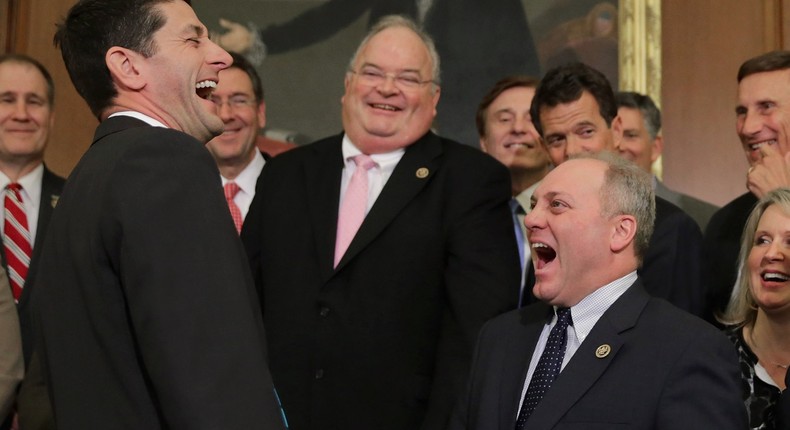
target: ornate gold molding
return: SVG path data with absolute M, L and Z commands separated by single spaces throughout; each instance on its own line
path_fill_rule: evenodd
M 661 104 L 661 78 L 662 74 L 661 51 L 661 0 L 619 0 L 619 55 L 619 86 L 621 90 L 635 91 L 649 95 L 660 107 Z

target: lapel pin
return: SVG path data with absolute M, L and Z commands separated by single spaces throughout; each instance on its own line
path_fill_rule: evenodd
M 602 344 L 596 349 L 595 353 L 596 357 L 600 359 L 603 358 L 607 357 L 611 351 L 611 349 L 610 345 L 606 344 Z
M 417 169 L 416 174 L 415 172 L 417 178 L 422 179 L 426 178 L 429 174 L 429 169 L 424 167 L 420 167 L 422 168 Z
M 55 208 L 57 204 L 59 199 L 59 195 L 52 195 L 51 198 L 51 204 L 52 208 Z

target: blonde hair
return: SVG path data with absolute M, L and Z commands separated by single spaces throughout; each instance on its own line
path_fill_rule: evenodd
M 755 206 L 750 214 L 743 231 L 739 255 L 736 282 L 727 307 L 723 315 L 716 317 L 722 324 L 742 326 L 752 326 L 756 320 L 758 307 L 750 289 L 750 272 L 747 266 L 747 261 L 754 243 L 755 236 L 760 219 L 768 208 L 775 205 L 786 215 L 790 215 L 790 188 L 778 188 L 765 195 Z

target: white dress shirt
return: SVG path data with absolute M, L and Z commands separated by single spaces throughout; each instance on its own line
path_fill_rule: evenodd
M 365 214 L 367 214 L 373 205 L 383 189 L 395 168 L 405 152 L 404 147 L 392 152 L 380 154 L 371 154 L 370 157 L 377 165 L 368 170 L 368 196 Z M 350 180 L 353 174 L 356 169 L 356 165 L 352 158 L 363 153 L 350 141 L 347 135 L 344 135 L 342 143 L 342 153 L 344 162 L 344 166 L 341 183 L 340 196 L 340 202 L 342 202 Z
M 31 247 L 35 244 L 35 240 L 40 206 L 44 167 L 42 163 L 27 174 L 19 179 L 18 182 L 22 188 L 20 193 L 22 198 L 28 225 L 28 229 L 30 233 Z M 0 190 L 5 190 L 5 188 L 11 181 L 6 175 L 0 172 Z M 5 210 L 0 211 L 0 232 L 4 227 L 4 220 Z
M 265 164 L 265 160 L 260 152 L 256 148 L 253 160 L 242 170 L 236 178 L 231 181 L 221 176 L 222 186 L 229 182 L 234 182 L 238 185 L 240 189 L 233 199 L 240 210 L 243 221 L 246 217 L 251 203 L 254 197 L 257 180 Z

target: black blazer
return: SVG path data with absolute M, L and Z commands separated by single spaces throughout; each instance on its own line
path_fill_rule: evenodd
M 444 429 L 457 392 L 462 389 L 477 331 L 487 319 L 515 307 L 520 279 L 518 256 L 508 204 L 510 190 L 508 171 L 492 158 L 478 151 L 429 133 L 408 147 L 336 269 L 333 265 L 339 195 L 342 169 L 341 134 L 279 155 L 265 165 L 242 234 L 257 281 L 269 343 L 271 370 L 292 429 L 395 430 Z
M 638 280 L 605 312 L 555 381 L 526 424 L 530 430 L 559 429 L 667 429 L 705 429 L 738 430 L 747 428 L 746 412 L 740 397 L 740 380 L 735 349 L 722 333 L 697 318 L 679 310 L 660 299 L 650 298 Z M 550 317 L 551 307 L 543 303 L 536 304 L 498 317 L 485 325 L 478 340 L 467 391 L 455 409 L 451 430 L 513 430 L 520 406 L 520 398 L 532 355 L 544 325 Z M 595 353 L 600 345 L 609 345 L 611 351 L 601 359 Z
M 34 320 L 40 341 L 36 343 L 49 384 L 58 429 L 140 429 L 144 428 L 219 429 L 283 428 L 266 363 L 265 338 L 242 245 L 238 239 L 223 196 L 216 164 L 202 143 L 179 131 L 149 126 L 131 117 L 115 117 L 100 123 L 92 145 L 70 175 L 50 224 L 34 277 Z

